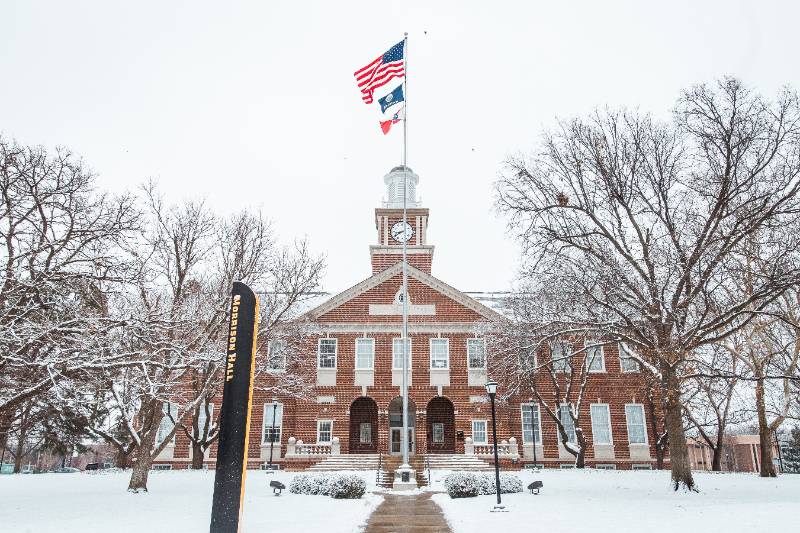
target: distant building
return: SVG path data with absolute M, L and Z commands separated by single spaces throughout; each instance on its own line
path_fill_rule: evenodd
M 730 472 L 760 472 L 760 456 L 761 450 L 759 435 L 729 435 L 724 437 L 723 449 L 720 463 L 721 471 Z M 689 450 L 690 465 L 693 470 L 712 470 L 713 450 L 702 438 L 687 438 Z M 773 458 L 777 471 L 781 472 L 780 458 L 778 446 L 773 444 Z

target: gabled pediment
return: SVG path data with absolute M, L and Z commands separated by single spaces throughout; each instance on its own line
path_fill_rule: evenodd
M 396 278 L 402 275 L 402 261 L 368 278 L 354 286 L 334 296 L 322 304 L 308 312 L 306 316 L 311 319 L 324 319 L 326 315 L 353 302 L 358 302 L 364 299 L 366 293 L 372 291 L 375 295 L 362 305 L 365 314 L 372 318 L 397 316 L 402 313 L 402 305 L 395 300 L 396 289 L 388 290 L 380 290 L 382 286 L 397 285 Z M 409 265 L 408 274 L 411 295 L 409 309 L 409 317 L 434 317 L 439 314 L 433 301 L 420 301 L 415 297 L 411 282 L 412 279 L 439 294 L 438 301 L 451 302 L 446 305 L 452 308 L 454 304 L 472 312 L 476 319 L 483 319 L 493 321 L 503 319 L 502 315 L 431 275 Z M 356 316 L 353 321 L 359 321 Z

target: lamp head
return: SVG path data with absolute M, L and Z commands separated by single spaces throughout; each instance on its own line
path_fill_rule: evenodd
M 496 393 L 498 386 L 498 384 L 494 381 L 490 381 L 486 383 L 485 387 L 490 397 L 494 397 Z

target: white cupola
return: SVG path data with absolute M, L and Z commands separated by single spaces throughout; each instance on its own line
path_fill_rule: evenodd
M 407 208 L 414 208 L 419 206 L 416 196 L 416 187 L 420 178 L 409 167 L 397 166 L 384 176 L 384 180 L 386 187 L 386 198 L 383 204 L 385 208 L 403 208 L 403 198 L 404 178 L 407 177 L 406 186 L 406 204 Z

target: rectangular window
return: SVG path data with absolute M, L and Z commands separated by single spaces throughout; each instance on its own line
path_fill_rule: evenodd
M 374 339 L 368 338 L 358 338 L 355 345 L 356 351 L 356 369 L 365 370 L 374 370 Z
M 199 408 L 198 419 L 198 428 L 202 437 L 204 431 L 207 418 L 206 410 L 206 406 L 202 403 Z M 210 434 L 211 428 L 212 430 L 214 404 L 212 403 L 207 404 L 208 410 L 208 415 L 209 423 L 208 431 Z
M 472 420 L 472 436 L 474 444 L 487 444 L 487 420 Z
M 444 443 L 444 423 L 432 423 L 432 430 L 433 436 L 432 434 L 433 443 L 439 444 Z
M 318 368 L 324 368 L 335 369 L 336 367 L 337 351 L 337 339 L 324 338 L 319 340 L 318 353 Z
M 631 355 L 629 348 L 626 347 L 625 344 L 620 342 L 618 346 L 620 357 L 620 366 L 622 372 L 640 372 L 640 365 L 638 361 L 634 358 Z
M 519 356 L 519 360 L 520 368 L 523 373 L 530 373 L 535 371 L 538 363 L 537 356 L 535 348 L 524 348 L 520 351 Z
M 280 444 L 282 431 L 283 403 L 278 403 L 276 409 L 272 403 L 264 403 L 263 430 L 263 442 L 268 443 L 272 442 Z M 274 419 L 274 430 L 273 427 L 273 417 Z
M 372 427 L 371 423 L 365 422 L 360 424 L 360 444 L 372 444 Z
M 586 367 L 589 372 L 605 372 L 604 351 L 602 345 L 597 345 L 600 341 L 592 340 L 586 342 L 587 347 L 585 350 L 585 357 Z
M 486 367 L 485 345 L 483 339 L 467 339 L 468 369 L 485 369 Z
M 593 444 L 612 444 L 612 436 L 611 431 L 609 406 L 606 404 L 591 404 L 590 409 L 592 426 L 593 440 Z
M 616 470 L 616 465 L 612 464 L 597 464 L 596 463 L 595 468 L 599 470 Z
M 392 357 L 393 361 L 393 370 L 402 370 L 403 366 L 403 360 L 402 356 L 403 348 L 403 342 L 401 338 L 394 338 L 393 341 Z M 406 343 L 406 349 L 408 365 L 408 368 L 411 369 L 411 354 L 412 346 L 409 338 Z
M 170 434 L 176 426 L 177 418 L 177 405 L 169 402 L 164 402 L 162 405 L 163 416 L 158 429 L 156 437 L 156 445 L 161 444 Z M 175 440 L 174 432 L 171 437 L 170 444 L 174 444 Z
M 521 404 L 523 444 L 541 444 L 540 412 L 538 404 Z
M 647 444 L 647 437 L 643 405 L 639 404 L 626 404 L 625 408 L 628 436 L 628 442 L 631 444 Z
M 566 404 L 561 404 L 559 411 L 559 418 L 568 436 L 568 442 L 573 443 L 577 443 L 574 422 L 572 417 L 570 413 L 570 406 Z M 559 443 L 561 442 L 559 436 Z
M 445 338 L 432 338 L 430 341 L 430 369 L 449 369 L 449 340 Z
M 570 363 L 570 359 L 572 352 L 572 348 L 568 343 L 562 342 L 556 342 L 550 345 L 552 366 L 554 372 L 559 372 L 566 373 L 570 372 L 571 367 Z
M 270 341 L 268 345 L 268 370 L 277 371 L 285 370 L 286 366 L 286 348 L 287 344 L 285 340 L 276 339 Z
M 329 420 L 319 420 L 317 423 L 317 444 L 330 444 L 332 440 L 332 431 L 333 421 Z

